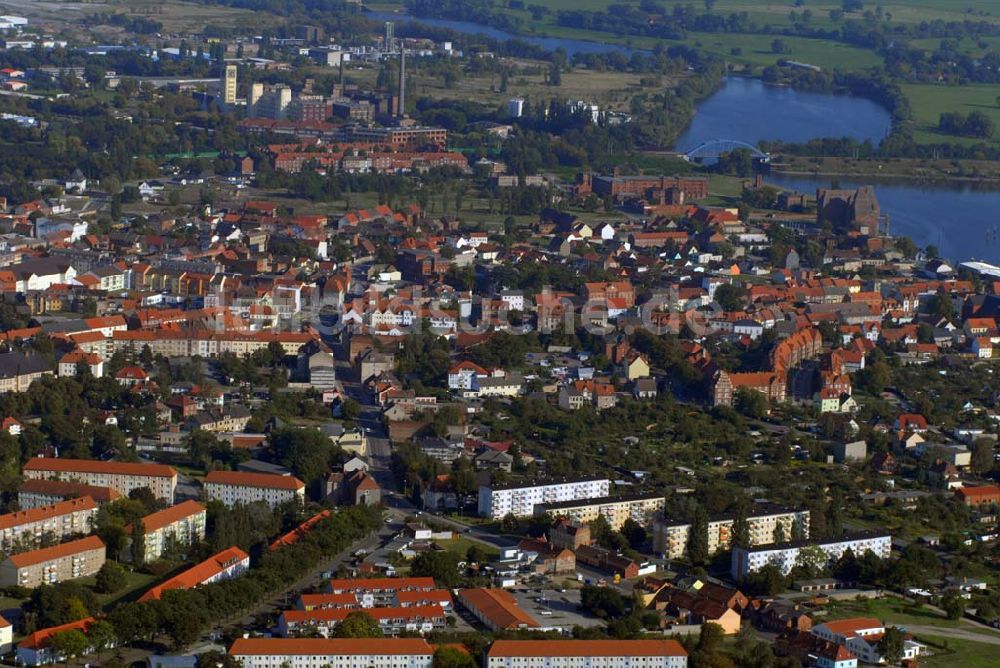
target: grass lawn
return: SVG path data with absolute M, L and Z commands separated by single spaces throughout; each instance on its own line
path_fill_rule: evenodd
M 470 547 L 474 546 L 479 549 L 491 559 L 499 555 L 499 550 L 493 547 L 459 536 L 451 540 L 439 540 L 434 542 L 446 550 L 455 554 L 462 560 L 465 560 L 468 551 Z
M 935 612 L 928 609 L 917 608 L 905 601 L 892 597 L 860 601 L 835 601 L 826 606 L 827 614 L 823 619 L 835 619 L 855 615 L 876 617 L 881 620 L 904 626 L 911 625 L 918 625 L 939 627 L 943 630 L 951 628 L 957 628 L 962 625 L 957 621 L 949 620 Z
M 917 640 L 929 645 L 929 650 L 933 655 L 920 657 L 920 666 L 935 668 L 950 668 L 960 666 L 964 668 L 991 668 L 997 665 L 997 656 L 1000 651 L 1000 646 L 984 643 L 980 643 L 952 637 L 917 635 Z
M 149 574 L 129 571 L 126 570 L 126 585 L 122 590 L 109 594 L 96 594 L 99 602 L 105 610 L 109 610 L 120 601 L 133 600 L 159 579 L 155 576 Z M 90 576 L 76 580 L 81 584 L 93 588 L 96 582 L 96 576 Z
M 916 126 L 915 137 L 918 143 L 953 142 L 968 144 L 979 143 L 976 139 L 955 137 L 937 132 L 937 125 L 941 114 L 945 112 L 958 112 L 966 115 L 974 111 L 981 111 L 990 116 L 998 128 L 1000 128 L 1000 107 L 997 103 L 997 99 L 1000 95 L 1000 85 L 982 85 L 950 86 L 927 84 L 904 84 L 901 89 L 910 101 Z M 1000 141 L 1000 134 L 994 134 L 993 142 Z

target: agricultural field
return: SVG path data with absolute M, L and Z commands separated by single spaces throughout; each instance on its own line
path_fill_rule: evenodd
M 978 143 L 976 139 L 958 137 L 938 132 L 937 127 L 940 115 L 945 112 L 955 112 L 966 114 L 976 111 L 984 112 L 991 118 L 996 126 L 1000 129 L 1000 105 L 997 100 L 1000 95 L 1000 85 L 981 85 L 949 86 L 925 84 L 906 84 L 902 86 L 904 93 L 910 101 L 916 126 L 915 138 L 918 143 L 950 143 L 971 144 Z M 994 135 L 993 142 L 1000 142 L 1000 136 Z

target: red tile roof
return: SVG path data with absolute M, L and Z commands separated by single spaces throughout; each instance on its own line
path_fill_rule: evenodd
M 142 518 L 144 531 L 148 533 L 156 531 L 183 519 L 206 511 L 205 506 L 193 500 L 189 500 L 181 503 L 153 513 Z
M 458 595 L 465 605 L 473 607 L 484 617 L 488 618 L 497 629 L 515 629 L 521 627 L 529 627 L 536 628 L 541 625 L 529 614 L 520 607 L 513 595 L 503 589 L 464 589 L 459 591 Z
M 88 496 L 100 503 L 115 500 L 121 496 L 118 492 L 110 488 L 57 480 L 29 479 L 20 484 L 17 492 L 70 498 Z
M 176 477 L 176 471 L 170 466 L 158 464 L 72 459 L 61 459 L 36 457 L 29 460 L 24 467 L 24 471 L 46 471 L 72 473 L 77 472 L 116 475 L 127 475 L 157 477 Z
M 145 601 L 153 599 L 159 599 L 165 591 L 176 589 L 190 589 L 203 583 L 222 572 L 237 562 L 249 559 L 249 555 L 239 548 L 234 546 L 216 554 L 202 562 L 149 590 L 138 601 Z
M 296 491 L 305 487 L 304 482 L 292 476 L 285 476 L 272 474 L 225 471 L 212 471 L 205 478 L 205 483 L 236 486 L 281 489 Z
M 33 523 L 79 511 L 97 509 L 97 503 L 89 496 L 85 496 L 41 507 L 0 515 L 0 530 Z
M 412 655 L 429 656 L 433 654 L 432 647 L 422 638 L 384 638 L 372 639 L 338 638 L 332 639 L 316 638 L 242 638 L 234 641 L 229 651 L 230 656 L 264 655 L 269 656 L 294 655 L 303 656 L 313 655 L 360 656 L 373 654 L 384 655 Z
M 270 544 L 269 550 L 275 550 L 281 547 L 293 544 L 297 542 L 310 531 L 313 526 L 324 519 L 328 518 L 331 514 L 331 510 L 324 510 L 319 513 L 311 517 L 294 529 L 280 537 Z
M 8 558 L 15 567 L 19 569 L 29 566 L 88 551 L 99 550 L 104 550 L 105 544 L 96 536 L 89 536 L 84 538 L 63 543 L 49 547 L 22 553 L 11 555 Z
M 346 591 L 364 591 L 368 590 L 383 591 L 395 591 L 419 589 L 432 590 L 437 588 L 432 577 L 410 577 L 408 578 L 379 578 L 357 579 L 333 579 L 327 585 L 327 591 L 335 592 Z
M 43 646 L 55 635 L 62 632 L 72 630 L 78 630 L 85 631 L 89 625 L 96 621 L 92 616 L 87 618 L 58 626 L 50 627 L 38 630 L 28 636 L 18 644 L 18 649 L 37 649 Z

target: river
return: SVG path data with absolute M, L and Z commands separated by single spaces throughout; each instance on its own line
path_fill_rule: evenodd
M 1000 211 L 1000 191 L 995 184 L 982 184 L 959 182 L 914 183 L 898 180 L 875 180 L 857 181 L 827 177 L 771 175 L 766 176 L 766 182 L 788 189 L 815 195 L 816 188 L 829 187 L 834 181 L 842 188 L 853 188 L 862 185 L 874 185 L 882 210 L 890 216 L 892 234 L 911 237 L 919 246 L 936 245 L 943 256 L 957 262 L 974 259 L 1000 264 L 1000 230 L 996 211 Z
M 690 126 L 677 142 L 676 150 L 686 152 L 705 142 L 720 139 L 733 139 L 755 144 L 763 140 L 777 140 L 799 143 L 819 137 L 849 137 L 862 141 L 869 139 L 876 145 L 891 130 L 891 116 L 886 109 L 868 99 L 852 96 L 799 91 L 788 87 L 768 85 L 758 79 L 730 77 L 717 92 L 700 104 Z
M 684 152 L 713 139 L 729 139 L 754 144 L 762 140 L 802 142 L 821 137 L 851 137 L 861 141 L 868 139 L 877 144 L 891 129 L 891 115 L 875 102 L 859 97 L 808 92 L 767 85 L 759 80 L 732 77 L 709 98 L 701 103 L 690 126 L 677 142 L 676 148 Z M 974 259 L 1000 263 L 1000 225 L 994 212 L 1000 211 L 1000 188 L 995 184 L 981 184 L 938 182 L 929 184 L 900 181 L 856 181 L 837 179 L 841 187 L 874 184 L 883 211 L 890 215 L 892 233 L 911 237 L 919 246 L 936 245 L 944 256 L 954 261 Z M 551 50 L 562 48 L 570 55 L 577 53 L 601 53 L 613 50 L 631 53 L 627 47 L 576 39 L 522 36 L 474 23 L 437 19 L 417 19 L 411 16 L 389 12 L 368 12 L 373 20 L 415 21 L 468 34 L 482 34 L 497 40 L 518 39 Z M 832 185 L 829 177 L 786 176 L 770 175 L 767 180 L 773 184 L 811 194 L 818 188 Z
M 382 11 L 368 11 L 366 17 L 376 21 L 394 21 L 400 23 L 417 22 L 430 26 L 450 29 L 462 34 L 480 34 L 494 40 L 503 41 L 514 39 L 552 51 L 562 48 L 570 58 L 576 54 L 585 54 L 606 53 L 610 51 L 618 51 L 630 56 L 635 50 L 625 46 L 578 39 L 518 35 L 477 23 L 445 19 L 427 18 L 419 18 L 408 14 Z

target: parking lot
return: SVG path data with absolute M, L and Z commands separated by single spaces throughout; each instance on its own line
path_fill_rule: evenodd
M 542 626 L 556 626 L 569 629 L 575 626 L 587 627 L 604 625 L 604 621 L 579 611 L 580 589 L 518 589 L 510 590 L 517 600 L 520 607 L 536 618 Z

